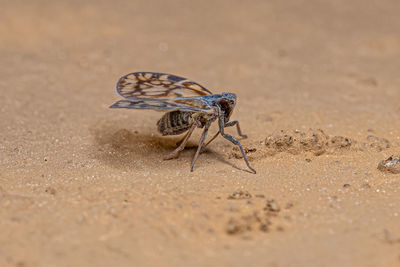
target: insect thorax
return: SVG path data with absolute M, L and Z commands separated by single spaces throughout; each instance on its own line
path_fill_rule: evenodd
M 158 130 L 162 135 L 177 135 L 182 133 L 188 130 L 192 124 L 193 120 L 190 112 L 186 112 L 177 110 L 175 111 L 169 112 L 163 115 L 163 117 L 157 122 Z

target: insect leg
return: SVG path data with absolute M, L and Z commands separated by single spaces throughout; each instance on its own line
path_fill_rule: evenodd
M 164 156 L 164 160 L 168 160 L 176 158 L 178 158 L 181 151 L 184 149 L 187 142 L 192 133 L 196 127 L 196 125 L 194 122 L 190 128 L 189 128 L 188 132 L 185 136 L 183 140 L 182 140 L 177 148 L 165 157 Z
M 204 129 L 202 136 L 199 143 L 198 148 L 192 162 L 191 171 L 193 171 L 194 167 L 194 165 L 200 152 L 207 135 L 210 124 L 211 123 L 207 122 Z
M 218 131 L 206 144 L 202 147 L 201 152 L 205 152 L 204 151 L 207 145 L 211 143 L 219 134 L 221 132 Z
M 225 124 L 225 127 L 230 127 L 236 125 L 237 127 L 237 131 L 239 135 L 240 136 L 246 138 L 247 138 L 247 135 L 243 134 L 242 133 L 239 123 L 237 120 L 235 120 L 230 122 L 229 122 Z
M 240 149 L 244 159 L 249 169 L 255 174 L 256 172 L 256 170 L 251 167 L 249 163 L 243 148 L 239 141 L 231 135 L 227 134 L 224 133 L 224 125 L 225 125 L 223 116 L 220 116 L 219 121 L 219 126 L 221 135 L 226 139 L 230 141 L 234 144 L 238 146 Z
M 191 135 L 191 132 L 189 131 L 182 137 L 184 138 L 181 138 L 177 143 L 176 141 L 176 145 L 177 147 L 181 145 L 186 139 L 188 135 Z
M 246 138 L 247 138 L 247 135 L 243 134 L 242 134 L 240 126 L 238 121 L 236 120 L 234 121 L 233 121 L 226 123 L 224 127 L 230 127 L 236 125 L 237 127 L 237 131 L 239 135 L 240 136 Z M 210 144 L 219 134 L 221 132 L 217 132 L 202 148 L 201 152 L 203 152 L 205 150 L 206 146 Z

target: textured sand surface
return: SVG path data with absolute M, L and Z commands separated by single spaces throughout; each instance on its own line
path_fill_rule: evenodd
M 380 162 L 400 153 L 400 1 L 127 1 L 36 1 L 2 1 L 0 11 L 0 266 L 247 266 L 400 266 L 400 174 L 377 169 Z M 107 109 L 118 99 L 113 88 L 120 75 L 136 71 L 165 72 L 191 78 L 217 93 L 225 91 L 237 93 L 238 103 L 232 117 L 240 121 L 243 130 L 249 138 L 240 140 L 247 151 L 257 175 L 247 172 L 243 160 L 231 143 L 219 137 L 199 158 L 192 174 L 189 169 L 200 134 L 198 129 L 179 159 L 163 162 L 163 157 L 174 149 L 178 137 L 162 137 L 156 130 L 156 122 L 163 114 L 151 111 Z M 227 129 L 229 133 L 236 135 L 235 129 Z

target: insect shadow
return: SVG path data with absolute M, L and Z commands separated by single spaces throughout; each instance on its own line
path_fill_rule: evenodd
M 140 132 L 137 130 L 131 130 L 129 126 L 125 127 L 108 122 L 103 122 L 90 127 L 89 129 L 94 141 L 94 148 L 92 154 L 93 157 L 115 168 L 123 169 L 127 171 L 134 169 L 146 169 L 158 162 L 163 160 L 162 158 L 176 148 L 177 144 L 181 139 L 181 136 L 171 137 L 164 137 L 152 134 L 152 130 L 145 132 Z M 193 141 L 189 141 L 180 157 L 190 162 L 197 147 L 196 138 L 193 138 Z M 247 171 L 234 165 L 228 161 L 221 155 L 209 148 L 202 152 L 213 160 L 216 160 L 240 170 Z M 169 161 L 172 165 L 176 159 Z M 208 163 L 202 161 L 199 165 Z

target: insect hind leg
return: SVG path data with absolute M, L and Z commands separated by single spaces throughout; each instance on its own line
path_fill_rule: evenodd
M 189 138 L 192 132 L 190 132 L 190 128 L 189 130 L 180 140 L 176 142 L 176 146 L 178 147 L 186 140 L 186 142 L 189 141 L 185 139 Z
M 164 157 L 164 160 L 168 160 L 176 158 L 178 158 L 181 151 L 185 148 L 186 144 L 187 143 L 189 138 L 193 132 L 196 127 L 196 124 L 192 124 L 192 125 L 189 129 L 189 130 L 185 136 L 180 142 L 178 147 L 173 151 L 171 153 Z

